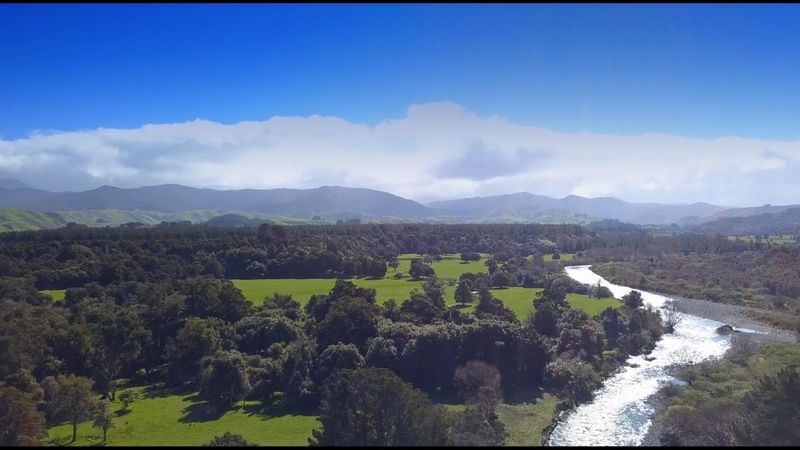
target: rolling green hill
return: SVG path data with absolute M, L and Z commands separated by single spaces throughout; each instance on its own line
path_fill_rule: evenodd
M 235 213 L 250 221 L 254 224 L 263 221 L 284 225 L 319 223 L 308 219 L 280 216 L 271 216 L 264 214 L 249 212 L 239 212 L 212 210 L 192 210 L 173 213 L 166 213 L 154 211 L 109 209 L 48 212 L 40 212 L 27 210 L 19 208 L 2 208 L 0 212 L 0 232 L 7 231 L 24 231 L 60 228 L 71 222 L 92 227 L 114 227 L 129 223 L 140 223 L 146 225 L 157 225 L 164 222 L 188 221 L 194 223 L 203 223 L 215 218 L 229 214 Z
M 63 227 L 68 222 L 60 214 L 51 212 L 40 212 L 30 211 L 18 208 L 6 208 L 0 210 L 0 231 L 22 231 L 44 229 Z

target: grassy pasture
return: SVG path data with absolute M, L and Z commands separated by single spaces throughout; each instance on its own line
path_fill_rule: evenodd
M 542 431 L 551 424 L 559 399 L 551 394 L 545 393 L 533 402 L 514 404 L 499 404 L 497 411 L 499 419 L 503 422 L 508 433 L 506 440 L 506 446 L 541 446 Z
M 312 295 L 327 293 L 333 286 L 336 280 L 327 278 L 325 279 L 273 279 L 245 280 L 235 279 L 231 280 L 242 292 L 247 298 L 255 303 L 262 303 L 265 298 L 271 296 L 275 293 L 291 294 L 294 299 L 304 305 Z M 388 269 L 386 276 L 382 279 L 357 278 L 350 280 L 360 287 L 372 288 L 377 290 L 377 300 L 381 304 L 392 298 L 400 302 L 408 298 L 409 292 L 414 288 L 421 288 L 422 282 L 412 280 L 405 278 L 398 279 L 394 278 L 396 273 L 401 273 L 407 276 L 410 265 L 411 259 L 422 257 L 414 254 L 403 254 L 398 257 L 398 269 Z M 462 263 L 459 255 L 444 255 L 441 261 L 436 261 L 431 264 L 437 276 L 444 281 L 449 279 L 456 280 L 461 274 L 469 272 L 488 272 L 484 262 L 488 256 L 483 253 L 481 261 L 466 263 Z M 446 297 L 449 304 L 455 303 L 454 298 L 455 286 L 446 286 Z
M 199 399 L 196 393 L 179 393 L 151 391 L 143 387 L 133 388 L 140 393 L 140 398 L 129 406 L 128 411 L 121 411 L 121 402 L 114 402 L 113 409 L 117 414 L 114 427 L 108 431 L 108 441 L 103 445 L 116 446 L 134 445 L 181 446 L 191 445 L 196 446 L 209 442 L 214 436 L 223 434 L 227 431 L 244 436 L 246 440 L 261 445 L 279 445 L 306 446 L 312 430 L 319 427 L 318 417 L 312 412 L 262 411 L 254 401 L 244 406 L 240 403 L 227 411 L 217 412 L 205 402 Z M 102 444 L 102 430 L 91 427 L 91 421 L 86 421 L 78 426 L 78 440 L 70 445 L 85 446 Z M 63 423 L 49 429 L 47 441 L 56 445 L 68 445 L 71 438 L 71 424 Z
M 45 290 L 41 291 L 42 293 L 50 296 L 53 300 L 54 301 L 60 301 L 64 299 L 65 295 L 65 289 L 60 289 L 62 290 Z
M 313 294 L 326 294 L 335 284 L 335 279 L 273 279 L 243 280 L 235 279 L 231 280 L 242 292 L 244 296 L 255 303 L 262 303 L 264 299 L 276 293 L 289 294 L 303 306 Z M 409 297 L 410 290 L 421 287 L 422 282 L 409 280 L 408 278 L 394 279 L 396 272 L 407 274 L 412 259 L 420 256 L 412 254 L 403 254 L 398 257 L 399 267 L 395 270 L 389 269 L 384 279 L 371 279 L 361 278 L 352 280 L 357 286 L 376 289 L 377 301 L 382 304 L 392 298 L 401 303 Z M 533 311 L 532 301 L 541 289 L 516 287 L 492 289 L 492 294 L 503 302 L 522 320 Z M 459 255 L 446 255 L 439 261 L 433 262 L 432 266 L 439 278 L 456 280 L 462 274 L 468 272 L 487 272 L 485 261 L 488 255 L 483 254 L 479 262 L 462 263 Z M 620 306 L 620 301 L 613 299 L 598 299 L 576 294 L 568 294 L 567 300 L 572 306 L 584 310 L 591 315 L 597 314 L 608 306 Z M 445 285 L 445 300 L 448 305 L 455 305 L 455 285 Z M 464 312 L 474 311 L 474 303 L 464 308 Z M 562 254 L 562 260 L 572 259 L 572 254 Z
M 558 261 L 567 262 L 568 262 L 572 260 L 574 256 L 574 254 L 566 253 L 561 253 L 560 255 L 560 259 L 554 261 Z M 555 260 L 553 258 L 553 254 L 547 254 L 543 255 L 543 260 L 546 261 L 553 261 Z
M 45 442 L 51 445 L 84 446 L 199 446 L 228 431 L 235 434 L 240 434 L 249 442 L 264 446 L 307 446 L 312 430 L 321 427 L 315 411 L 295 411 L 263 410 L 257 402 L 239 403 L 226 411 L 217 411 L 199 398 L 196 392 L 159 391 L 150 387 L 134 387 L 140 397 L 124 412 L 119 401 L 114 402 L 112 408 L 116 413 L 113 427 L 108 431 L 108 441 L 102 443 L 102 430 L 91 426 L 91 420 L 79 424 L 77 441 L 71 444 L 71 426 L 68 422 L 57 424 L 49 429 Z M 539 446 L 541 439 L 541 431 L 551 422 L 558 398 L 544 392 L 539 398 L 523 403 L 509 404 L 503 403 L 498 406 L 498 415 L 508 431 L 507 445 Z M 456 413 L 464 410 L 465 404 L 443 404 L 448 411 Z
M 318 293 L 323 294 L 329 291 L 335 280 L 327 279 L 277 279 L 273 280 L 232 280 L 248 299 L 260 304 L 266 296 L 270 296 L 274 293 L 290 294 L 302 304 L 306 303 L 312 294 Z M 491 289 L 492 294 L 506 304 L 515 314 L 519 320 L 523 320 L 534 310 L 532 301 L 542 289 L 536 288 L 510 287 L 499 289 Z M 378 280 L 354 279 L 354 283 L 359 286 L 377 289 L 377 301 L 381 304 L 392 297 L 400 303 L 407 299 L 412 288 L 419 287 L 421 283 L 405 280 L 384 279 Z M 567 294 L 567 302 L 573 307 L 584 310 L 590 315 L 597 314 L 609 306 L 614 307 L 619 306 L 621 302 L 615 299 L 599 299 L 577 294 Z M 445 286 L 445 300 L 448 305 L 456 305 L 454 297 L 455 286 Z M 461 310 L 468 313 L 474 311 L 475 302 Z

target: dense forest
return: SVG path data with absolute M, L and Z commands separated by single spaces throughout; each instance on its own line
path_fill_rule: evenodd
M 0 235 L 0 276 L 31 277 L 38 289 L 59 289 L 82 286 L 91 282 L 107 285 L 128 281 L 148 282 L 207 275 L 219 278 L 293 278 L 371 276 L 384 276 L 388 262 L 404 252 L 432 255 L 477 252 L 503 255 L 507 258 L 560 251 L 572 253 L 587 248 L 596 243 L 596 237 L 584 227 L 565 225 L 382 225 L 261 226 L 257 228 L 227 228 L 179 225 L 139 229 L 114 228 L 100 229 L 66 229 L 30 232 L 14 232 Z
M 176 225 L 150 228 L 73 229 L 11 233 L 0 236 L 0 417 L 3 445 L 44 443 L 49 424 L 71 422 L 74 441 L 78 426 L 90 417 L 105 436 L 115 419 L 108 409 L 111 401 L 134 402 L 137 396 L 127 386 L 156 386 L 181 392 L 193 392 L 222 411 L 243 400 L 270 408 L 315 410 L 321 426 L 308 441 L 313 445 L 501 445 L 508 435 L 496 412 L 499 403 L 529 389 L 542 389 L 557 396 L 562 410 L 592 399 L 592 392 L 631 355 L 647 354 L 671 327 L 655 310 L 644 307 L 638 291 L 624 297 L 622 305 L 591 316 L 565 302 L 571 292 L 605 297 L 611 293 L 570 280 L 559 261 L 544 261 L 543 254 L 574 254 L 573 263 L 611 261 L 633 269 L 646 260 L 658 267 L 673 267 L 684 257 L 720 263 L 696 267 L 719 268 L 719 289 L 755 288 L 742 277 L 761 268 L 796 261 L 797 249 L 697 235 L 655 237 L 637 227 L 607 221 L 588 227 L 567 225 L 359 225 L 235 228 Z M 250 303 L 227 278 L 314 277 L 337 278 L 331 290 L 302 303 L 288 295 L 273 295 L 261 304 Z M 400 253 L 417 253 L 409 274 L 423 283 L 406 297 L 378 303 L 375 290 L 358 287 L 346 277 L 382 277 Z M 488 253 L 484 272 L 461 274 L 455 294 L 476 307 L 469 313 L 445 305 L 444 286 L 428 263 L 443 254 L 460 254 L 464 262 L 478 259 Z M 521 321 L 491 292 L 498 285 L 542 288 L 531 300 L 535 312 Z M 797 301 L 791 269 L 771 275 L 773 294 Z M 651 268 L 644 276 L 620 281 L 644 289 L 662 288 L 656 281 L 669 278 Z M 55 302 L 40 289 L 67 288 L 63 301 Z M 239 435 L 218 435 L 218 443 L 246 443 Z M 446 399 L 466 406 L 453 412 L 434 402 Z M 702 277 L 685 277 L 688 286 Z
M 5 235 L 1 251 L 5 262 L 0 294 L 0 376 L 3 392 L 31 417 L 4 439 L 3 443 L 31 443 L 42 439 L 45 423 L 68 419 L 75 425 L 103 410 L 90 393 L 115 401 L 123 381 L 197 390 L 205 400 L 224 407 L 245 398 L 267 406 L 319 408 L 322 430 L 312 441 L 321 444 L 501 444 L 505 435 L 494 408 L 499 401 L 519 390 L 542 385 L 559 394 L 567 406 L 590 398 L 592 390 L 630 354 L 646 353 L 665 330 L 659 315 L 635 302 L 593 317 L 566 304 L 566 294 L 588 289 L 559 273 L 562 266 L 524 257 L 555 250 L 580 251 L 597 239 L 589 230 L 570 226 L 401 226 L 377 226 L 300 228 L 263 227 L 249 230 L 210 229 L 199 227 L 158 229 L 68 230 Z M 442 282 L 425 275 L 425 260 L 417 260 L 425 284 L 406 299 L 379 305 L 373 291 L 339 279 L 329 293 L 312 297 L 304 308 L 289 296 L 276 295 L 255 307 L 223 275 L 276 276 L 372 274 L 371 264 L 385 267 L 401 251 L 434 254 L 461 251 L 467 261 L 474 252 L 490 252 L 486 274 L 463 274 L 460 284 L 477 293 L 474 315 L 445 306 Z M 511 274 L 508 281 L 542 286 L 535 313 L 521 323 L 489 290 L 501 272 Z M 368 422 L 382 417 L 378 404 L 361 405 L 363 392 L 374 392 L 375 398 L 396 397 L 395 419 L 412 417 L 406 430 L 392 428 L 379 434 L 347 422 L 350 408 L 367 408 Z M 467 403 L 460 413 L 445 412 L 427 398 L 445 396 Z M 71 286 L 62 302 L 54 303 L 38 289 Z

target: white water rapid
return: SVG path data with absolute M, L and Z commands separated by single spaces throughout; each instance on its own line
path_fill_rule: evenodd
M 642 356 L 631 357 L 627 360 L 629 364 L 603 383 L 591 402 L 581 405 L 564 416 L 551 434 L 548 445 L 563 446 L 633 446 L 640 445 L 651 424 L 652 407 L 646 403 L 646 399 L 656 392 L 666 383 L 677 381 L 667 373 L 666 368 L 676 364 L 688 364 L 722 356 L 730 346 L 730 336 L 719 335 L 715 331 L 722 323 L 679 312 L 681 319 L 674 332 L 663 336 L 646 359 Z M 617 299 L 633 290 L 627 287 L 612 284 L 590 270 L 588 266 L 571 266 L 566 268 L 566 273 L 572 278 L 582 283 L 593 285 L 600 284 L 609 288 Z M 640 290 L 645 304 L 658 308 L 663 307 L 668 297 Z

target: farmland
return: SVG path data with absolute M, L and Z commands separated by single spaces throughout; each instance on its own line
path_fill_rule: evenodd
M 290 295 L 303 306 L 313 294 L 325 294 L 333 287 L 335 279 L 274 279 L 246 280 L 236 279 L 232 281 L 242 292 L 245 297 L 255 303 L 262 303 L 265 298 L 277 293 Z M 375 289 L 377 301 L 381 304 L 393 298 L 399 303 L 407 299 L 411 290 L 415 288 L 421 289 L 422 282 L 403 278 L 397 279 L 393 277 L 397 273 L 407 274 L 411 259 L 419 256 L 411 254 L 404 254 L 397 258 L 399 263 L 397 270 L 390 269 L 383 279 L 356 278 L 351 280 L 356 286 Z M 532 301 L 541 290 L 536 288 L 510 287 L 491 289 L 492 294 L 503 302 L 514 312 L 518 319 L 522 320 L 534 311 Z M 446 255 L 439 261 L 435 261 L 431 264 L 437 276 L 444 280 L 456 280 L 463 273 L 486 272 L 485 254 L 479 262 L 462 263 L 457 255 Z M 596 314 L 609 306 L 617 306 L 621 303 L 614 299 L 598 299 L 579 294 L 569 294 L 566 299 L 571 306 L 584 310 L 590 315 Z M 445 287 L 445 300 L 448 305 L 455 305 L 455 285 L 447 283 Z M 462 311 L 468 312 L 474 309 L 473 303 Z
M 112 403 L 115 414 L 115 427 L 109 430 L 106 445 L 114 446 L 137 445 L 180 446 L 205 444 L 215 436 L 231 431 L 244 436 L 248 441 L 261 445 L 283 445 L 300 446 L 307 445 L 312 430 L 320 425 L 314 412 L 262 410 L 257 402 L 240 402 L 223 413 L 218 412 L 194 392 L 178 393 L 137 387 L 133 389 L 142 397 L 123 411 L 119 401 Z M 83 446 L 97 444 L 103 439 L 101 429 L 91 427 L 91 420 L 78 425 L 78 441 L 70 445 Z M 62 445 L 70 443 L 72 430 L 69 422 L 50 427 L 48 439 L 51 443 Z

